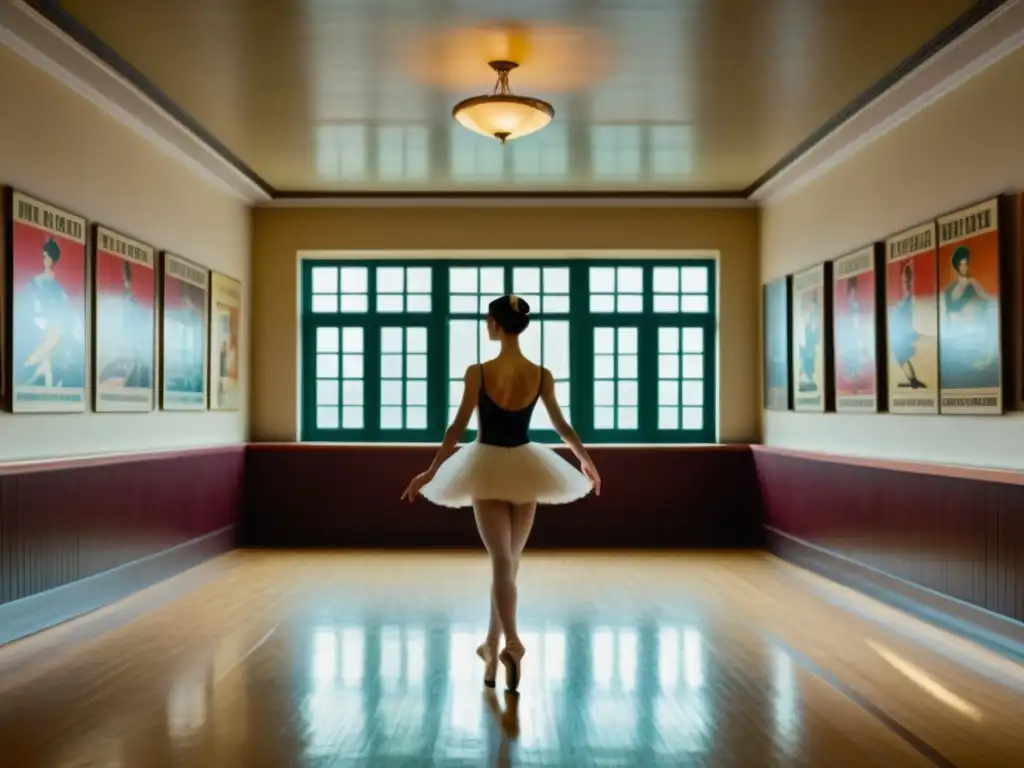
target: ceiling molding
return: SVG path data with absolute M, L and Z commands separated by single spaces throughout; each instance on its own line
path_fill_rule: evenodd
M 0 43 L 65 85 L 213 185 L 249 204 L 255 204 L 270 199 L 272 190 L 241 170 L 204 136 L 163 106 L 149 93 L 33 7 L 22 0 L 0 0 Z M 63 12 L 43 2 L 47 15 Z
M 996 8 L 946 44 L 850 116 L 839 126 L 823 137 L 775 175 L 750 191 L 750 199 L 764 205 L 777 203 L 847 161 L 901 124 L 917 115 L 933 103 L 1006 56 L 1024 45 L 1024 0 L 1003 0 Z
M 625 194 L 561 194 L 557 195 L 536 193 L 474 195 L 465 193 L 451 194 L 400 195 L 383 193 L 378 195 L 280 196 L 257 204 L 261 208 L 496 208 L 599 208 L 603 207 L 626 208 L 754 208 L 759 204 L 739 193 L 681 195 L 658 195 L 649 193 Z

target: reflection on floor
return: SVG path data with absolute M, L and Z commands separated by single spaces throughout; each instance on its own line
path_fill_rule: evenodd
M 4 766 L 381 766 L 599 765 L 606 766 L 1011 766 L 1024 752 L 1024 668 L 762 554 L 530 555 L 523 564 L 519 602 L 527 653 L 519 696 L 484 690 L 474 649 L 483 635 L 488 567 L 482 557 L 462 554 L 322 554 L 234 553 L 80 621 L 0 649 L 0 741 Z

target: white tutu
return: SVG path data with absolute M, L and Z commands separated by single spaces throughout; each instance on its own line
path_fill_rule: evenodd
M 432 480 L 421 489 L 421 494 L 434 504 L 455 508 L 472 506 L 473 500 L 498 500 L 516 504 L 536 502 L 540 504 L 566 504 L 586 496 L 592 489 L 592 484 L 582 473 L 551 449 L 532 443 L 512 448 L 500 447 L 474 442 L 461 448 L 443 463 Z

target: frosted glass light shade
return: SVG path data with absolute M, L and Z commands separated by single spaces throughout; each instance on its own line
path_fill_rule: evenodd
M 453 116 L 465 128 L 488 137 L 511 140 L 525 136 L 540 130 L 549 124 L 554 116 L 554 110 L 551 105 L 537 99 L 513 96 L 496 95 L 477 97 L 463 101 L 453 108 Z

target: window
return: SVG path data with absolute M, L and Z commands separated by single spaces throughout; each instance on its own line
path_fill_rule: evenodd
M 462 399 L 465 368 L 495 356 L 499 347 L 487 337 L 485 318 L 489 301 L 509 291 L 530 303 L 532 322 L 520 339 L 525 353 L 551 371 L 560 405 L 586 443 L 707 443 L 716 441 L 715 394 L 716 273 L 714 259 L 601 259 L 494 261 L 409 259 L 404 261 L 306 260 L 302 267 L 302 439 L 312 442 L 440 442 Z M 530 437 L 539 442 L 559 442 L 542 403 L 534 412 Z M 474 439 L 477 426 L 474 415 L 466 439 Z

